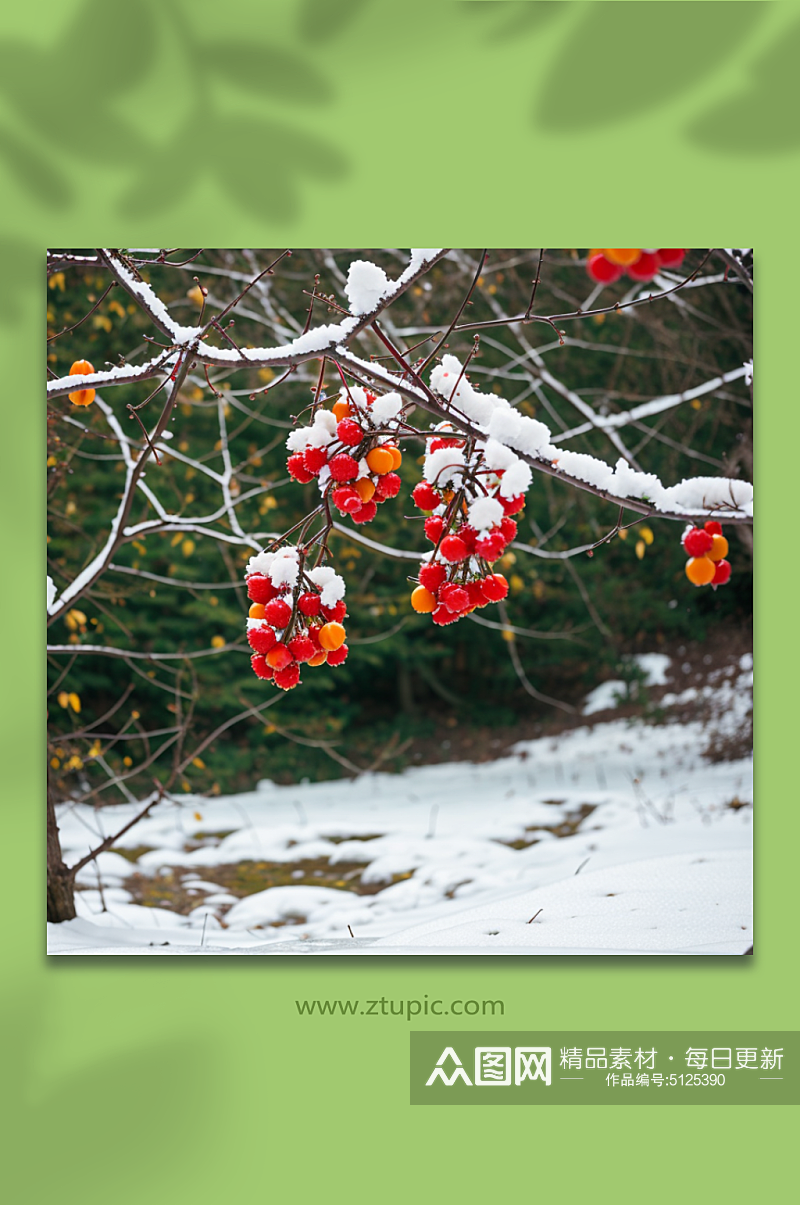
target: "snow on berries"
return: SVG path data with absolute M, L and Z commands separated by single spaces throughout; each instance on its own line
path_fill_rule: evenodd
M 721 524 L 716 521 L 707 521 L 702 529 L 692 525 L 687 527 L 682 538 L 682 545 L 689 557 L 685 570 L 687 578 L 696 586 L 710 585 L 714 588 L 728 583 L 731 576 L 731 565 L 726 559 L 729 547 L 727 539 L 723 536 Z
M 436 625 L 450 624 L 479 607 L 501 600 L 508 592 L 507 580 L 491 568 L 517 534 L 517 524 L 511 516 L 522 511 L 531 477 L 529 466 L 495 440 L 456 436 L 450 423 L 440 424 L 428 442 L 423 468 L 423 481 L 414 489 L 412 497 L 419 510 L 431 512 L 423 523 L 426 537 L 435 546 L 418 571 L 418 584 L 411 594 L 411 607 L 419 613 L 429 614 Z M 481 398 L 470 386 L 466 401 L 480 404 Z M 439 382 L 444 383 L 451 370 L 447 364 Z
M 248 596 L 251 600 L 247 625 L 247 639 L 252 650 L 251 667 L 258 678 L 271 681 L 280 689 L 289 690 L 300 684 L 300 667 L 304 664 L 318 666 L 326 662 L 333 666 L 341 665 L 347 658 L 346 632 L 342 622 L 346 616 L 345 581 L 329 566 L 306 567 L 306 551 L 294 546 L 285 546 L 274 552 L 260 552 L 249 559 L 245 574 Z
M 655 277 L 661 268 L 679 268 L 686 253 L 686 249 L 591 249 L 589 253 L 586 266 L 589 275 L 595 282 L 604 284 L 613 283 L 626 273 L 633 281 L 648 282 Z
M 374 520 L 379 504 L 398 495 L 402 482 L 396 472 L 402 461 L 402 454 L 394 441 L 401 422 L 404 403 L 400 395 L 392 392 L 379 396 L 359 386 L 344 389 L 330 410 L 318 408 L 310 425 L 293 430 L 286 441 L 290 454 L 287 461 L 288 472 L 296 482 L 305 484 L 316 478 L 323 496 L 330 499 L 339 512 L 350 517 L 356 525 L 362 525 Z

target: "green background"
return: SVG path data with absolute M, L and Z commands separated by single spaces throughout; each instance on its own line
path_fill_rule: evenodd
M 503 997 L 506 1028 L 765 1030 L 796 1026 L 796 581 L 791 525 L 795 501 L 798 133 L 794 81 L 800 11 L 791 3 L 439 4 L 204 2 L 127 3 L 108 29 L 112 4 L 32 1 L 4 13 L 0 43 L 0 169 L 6 201 L 0 225 L 4 390 L 1 488 L 4 545 L 2 735 L 4 864 L 2 878 L 5 1139 L 16 1200 L 151 1201 L 266 1198 L 290 1192 L 297 1199 L 480 1199 L 517 1190 L 619 1195 L 645 1191 L 652 1202 L 711 1193 L 742 1201 L 759 1191 L 766 1173 L 789 1172 L 791 1110 L 628 1111 L 602 1110 L 526 1114 L 408 1108 L 408 1023 L 398 1018 L 301 1018 L 295 997 Z M 44 553 L 42 353 L 43 251 L 46 245 L 371 245 L 400 244 L 589 246 L 619 232 L 618 242 L 751 243 L 758 249 L 758 462 L 763 498 L 758 530 L 756 956 L 743 959 L 202 959 L 46 959 L 44 953 L 43 658 L 40 621 Z M 247 47 L 255 56 L 242 79 L 224 65 L 241 63 Z

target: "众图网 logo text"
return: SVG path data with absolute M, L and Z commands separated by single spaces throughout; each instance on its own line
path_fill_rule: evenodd
M 446 1046 L 442 1052 L 426 1083 L 427 1088 L 439 1081 L 449 1088 L 458 1082 L 470 1087 L 505 1087 L 539 1081 L 547 1087 L 551 1086 L 551 1047 L 527 1046 L 474 1046 L 474 1060 L 470 1059 L 471 1078 L 461 1059 L 452 1046 Z

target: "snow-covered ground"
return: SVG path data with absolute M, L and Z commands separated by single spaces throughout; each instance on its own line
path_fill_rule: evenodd
M 697 723 L 651 726 L 613 720 L 514 746 L 511 755 L 493 762 L 443 764 L 343 781 L 282 787 L 264 780 L 252 793 L 162 804 L 116 844 L 130 856 L 108 851 L 79 873 L 78 920 L 47 928 L 50 954 L 464 954 L 742 954 L 752 945 L 752 760 L 710 763 L 702 757 L 710 731 Z M 97 843 L 98 834 L 119 829 L 137 810 L 123 805 L 103 813 L 77 804 L 62 809 L 59 820 L 66 861 L 75 861 Z M 239 897 L 214 880 L 214 871 L 245 861 L 284 869 L 289 882 Z M 737 678 L 716 688 L 724 705 L 718 724 L 733 731 L 751 706 L 752 660 L 743 658 Z M 179 886 L 186 913 L 134 903 L 133 874 Z M 317 874 L 335 885 L 291 882 Z

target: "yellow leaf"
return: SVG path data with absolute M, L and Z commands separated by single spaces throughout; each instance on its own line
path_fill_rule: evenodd
M 50 766 L 54 769 L 58 769 L 60 766 L 60 761 L 57 757 L 53 757 L 50 761 Z
M 626 540 L 628 535 L 627 529 L 621 529 L 618 534 L 620 539 Z
M 275 725 L 270 723 L 265 726 L 264 731 L 264 735 L 270 735 L 276 731 Z
M 274 377 L 274 371 L 268 367 L 263 367 L 258 370 L 258 379 L 265 383 L 269 383 Z
M 500 563 L 503 568 L 509 568 L 516 563 L 516 555 L 512 552 L 507 552 L 501 559 Z
M 191 787 L 188 781 L 184 779 L 181 784 L 182 790 L 185 792 L 191 792 Z
M 181 544 L 182 552 L 185 557 L 191 556 L 195 548 L 195 544 L 193 540 L 188 538 Z
M 133 720 L 137 720 L 140 718 L 140 714 L 138 710 L 133 710 L 131 713 L 131 717 Z
M 58 464 L 56 456 L 50 455 L 47 459 L 46 463 L 47 467 L 54 467 Z
M 210 606 L 217 606 L 219 602 L 218 596 L 210 596 L 209 600 Z
M 107 333 L 111 331 L 113 325 L 111 320 L 107 315 L 95 314 L 93 318 L 93 325 L 95 329 L 102 329 Z
M 221 648 L 225 646 L 225 638 L 218 634 L 211 637 L 211 647 L 216 648 Z
M 204 761 L 199 757 L 195 757 L 192 761 L 192 765 L 200 769 L 205 769 L 206 767 Z
M 699 398 L 691 399 L 690 405 L 694 410 L 698 410 L 702 408 L 702 402 Z
M 128 768 L 132 766 L 133 762 L 131 756 L 125 756 L 123 759 L 123 765 Z
M 170 546 L 173 547 L 177 546 L 181 541 L 183 537 L 181 532 L 174 533 L 175 534 L 170 542 Z
M 512 574 L 509 580 L 509 584 L 513 593 L 518 593 L 524 589 L 524 580 L 517 574 Z
M 504 628 L 501 634 L 503 640 L 509 643 L 513 642 L 515 638 L 514 632 L 509 628 Z
M 69 500 L 66 504 L 65 509 L 65 514 L 69 517 L 75 514 L 77 510 L 76 504 L 73 500 Z
M 65 709 L 69 706 L 69 694 L 64 691 L 58 693 L 57 700 L 60 706 Z
M 53 289 L 57 288 L 63 293 L 65 289 L 65 277 L 63 272 L 57 272 L 50 276 L 48 283 L 48 288 Z
M 100 742 L 96 740 L 91 746 L 88 754 L 89 758 L 95 758 L 99 756 L 101 752 L 101 746 Z
M 70 706 L 76 713 L 80 713 L 81 709 L 81 702 L 79 696 L 74 692 L 70 692 L 68 697 Z
M 186 292 L 187 298 L 193 302 L 198 308 L 202 307 L 204 300 L 204 295 L 202 290 L 199 285 L 196 284 Z
M 199 822 L 202 821 L 203 817 L 201 813 L 196 811 L 193 814 L 194 819 Z
M 646 549 L 646 545 L 644 540 L 641 539 L 636 542 L 635 549 L 635 554 L 639 560 L 643 559 Z
M 642 526 L 639 530 L 639 534 L 648 546 L 654 542 L 654 535 L 651 529 L 647 526 Z

